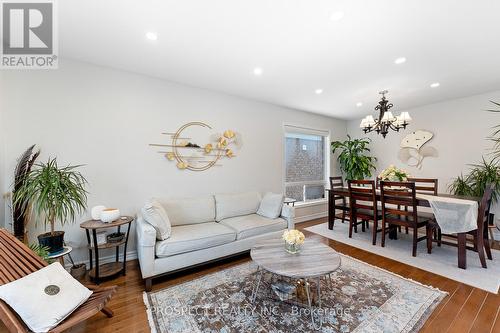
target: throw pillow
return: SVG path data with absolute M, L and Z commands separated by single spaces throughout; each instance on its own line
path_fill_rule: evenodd
M 283 194 L 277 194 L 269 192 L 265 194 L 265 195 L 260 204 L 257 214 L 265 217 L 274 219 L 280 216 L 284 199 Z
M 171 224 L 167 213 L 158 201 L 152 198 L 142 209 L 142 214 L 146 222 L 153 226 L 156 232 L 156 236 L 157 240 L 165 240 L 169 238 L 171 234 Z
M 60 263 L 57 262 L 15 281 L 0 286 L 0 298 L 8 304 L 21 318 L 32 332 L 46 332 L 56 326 L 68 316 L 89 298 L 92 292 L 75 279 L 64 269 Z

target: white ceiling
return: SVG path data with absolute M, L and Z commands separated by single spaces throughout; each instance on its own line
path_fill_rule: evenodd
M 500 0 L 457 1 L 453 0 L 350 0 L 346 1 L 300 0 L 139 0 L 58 0 L 59 14 L 60 56 L 140 73 L 186 84 L 336 117 L 352 119 L 371 112 L 379 99 L 378 92 L 387 88 L 395 111 L 448 99 L 500 89 Z M 342 20 L 334 22 L 329 17 L 338 10 L 346 13 Z M 152 41 L 144 37 L 150 31 L 158 33 L 158 40 Z M 394 65 L 395 58 L 407 57 L 407 63 Z M 264 73 L 258 77 L 253 74 L 254 67 L 261 67 Z M 429 88 L 431 82 L 441 82 L 440 88 Z M 324 90 L 320 96 L 314 93 L 319 87 Z M 356 107 L 356 102 L 363 102 L 363 107 Z

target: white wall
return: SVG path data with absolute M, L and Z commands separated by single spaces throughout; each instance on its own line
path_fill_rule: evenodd
M 408 111 L 414 120 L 407 129 L 398 133 L 390 132 L 385 139 L 375 133 L 363 134 L 359 127 L 360 119 L 353 120 L 348 122 L 348 133 L 354 137 L 368 137 L 372 139 L 371 147 L 373 155 L 377 157 L 377 174 L 389 165 L 393 164 L 409 171 L 411 175 L 419 177 L 439 178 L 439 192 L 448 192 L 447 188 L 453 178 L 463 173 L 468 173 L 469 164 L 480 162 L 483 155 L 487 158 L 488 150 L 493 145 L 486 139 L 492 131 L 491 127 L 500 123 L 500 115 L 484 111 L 493 107 L 489 100 L 500 101 L 500 91 L 453 100 L 407 110 L 399 110 L 395 101 L 394 113 L 398 114 L 402 111 Z M 399 145 L 403 137 L 413 130 L 424 129 L 434 133 L 433 139 L 426 144 L 437 149 L 439 157 L 425 159 L 421 170 L 403 164 L 398 158 Z M 371 113 L 375 115 L 375 111 L 367 110 L 367 114 Z
M 4 126 L 5 167 L 1 179 L 1 192 L 8 192 L 17 157 L 30 145 L 36 143 L 42 148 L 41 161 L 55 155 L 61 164 L 86 164 L 81 170 L 89 182 L 89 207 L 99 204 L 120 208 L 124 214 L 134 215 L 149 196 L 193 196 L 218 192 L 233 192 L 251 190 L 282 192 L 283 122 L 332 131 L 332 139 L 343 139 L 346 134 L 346 122 L 344 121 L 176 84 L 153 78 L 72 61 L 61 61 L 59 70 L 49 71 L 4 71 L 1 106 Z M 223 165 L 204 172 L 180 171 L 147 144 L 166 139 L 159 134 L 163 131 L 173 131 L 183 124 L 192 121 L 205 121 L 221 131 L 230 128 L 242 133 L 245 144 L 235 159 L 223 161 Z M 84 233 L 77 224 L 65 226 L 69 243 L 81 249 L 75 259 L 86 258 Z M 40 233 L 40 229 L 30 231 L 31 238 Z M 77 223 L 89 217 L 88 211 Z M 337 168 L 334 159 L 330 166 Z

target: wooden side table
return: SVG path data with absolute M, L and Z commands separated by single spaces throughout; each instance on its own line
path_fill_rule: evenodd
M 121 273 L 125 276 L 126 270 L 126 253 L 127 247 L 131 224 L 135 218 L 128 216 L 122 216 L 122 217 L 110 223 L 106 223 L 96 220 L 90 220 L 80 224 L 81 228 L 85 229 L 88 243 L 89 257 L 90 267 L 89 276 L 96 284 L 100 283 L 101 278 L 106 278 Z M 124 239 L 118 242 L 109 242 L 102 244 L 97 244 L 97 231 L 103 229 L 116 227 L 119 233 L 122 225 L 128 225 Z M 114 262 L 99 265 L 99 251 L 100 249 L 116 248 L 116 259 Z M 123 244 L 123 262 L 119 262 L 119 247 Z M 95 255 L 95 268 L 93 264 L 93 251 Z M 91 231 L 92 233 L 92 241 L 90 235 Z

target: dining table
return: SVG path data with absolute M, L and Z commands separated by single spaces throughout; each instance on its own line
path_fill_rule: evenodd
M 478 204 L 481 200 L 481 197 L 466 196 L 443 193 L 439 193 L 435 196 L 427 195 L 416 193 L 417 206 L 424 207 L 431 207 L 430 198 L 433 198 L 447 200 L 463 200 L 466 202 L 474 202 Z M 338 187 L 340 188 L 329 189 L 325 189 L 328 194 L 328 227 L 331 231 L 333 228 L 335 217 L 335 201 L 334 197 L 338 198 L 338 196 L 348 198 L 349 196 L 349 191 L 348 187 Z M 456 232 L 457 237 L 458 259 L 458 267 L 465 269 L 466 267 L 466 255 L 467 243 L 466 232 Z M 376 195 L 377 201 L 380 201 L 380 190 L 377 188 Z M 391 238 L 395 238 L 394 234 Z

